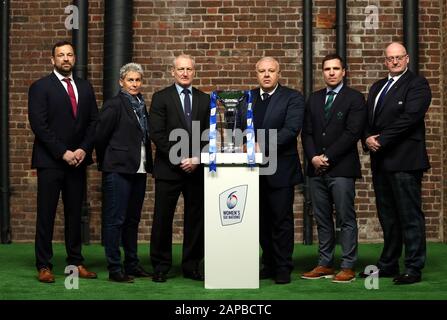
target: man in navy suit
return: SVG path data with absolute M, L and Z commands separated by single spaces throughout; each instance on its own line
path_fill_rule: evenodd
M 256 140 L 264 154 L 271 160 L 275 158 L 272 154 L 276 152 L 276 171 L 267 175 L 260 175 L 260 242 L 262 250 L 262 261 L 263 267 L 260 272 L 260 279 L 273 278 L 277 284 L 285 284 L 290 283 L 291 279 L 290 275 L 293 268 L 292 256 L 294 247 L 294 219 L 293 214 L 294 186 L 302 181 L 302 172 L 297 147 L 297 139 L 302 127 L 304 112 L 304 98 L 299 92 L 279 84 L 280 68 L 278 61 L 271 57 L 263 57 L 256 63 L 256 72 L 259 88 L 252 90 L 253 100 L 253 117 Z M 246 123 L 247 105 L 241 109 L 238 125 L 242 130 L 246 130 Z M 276 145 L 272 140 L 269 130 L 276 130 Z M 265 141 L 261 141 L 260 136 L 258 130 L 265 130 Z M 268 147 L 272 143 L 272 150 Z
M 156 282 L 166 282 L 167 274 L 172 265 L 172 225 L 177 202 L 182 192 L 184 200 L 184 232 L 182 262 L 182 271 L 185 278 L 201 281 L 205 278 L 199 269 L 204 253 L 204 187 L 203 166 L 199 164 L 200 150 L 194 150 L 192 138 L 193 126 L 198 126 L 200 134 L 209 127 L 209 95 L 197 89 L 192 86 L 195 73 L 195 62 L 191 56 L 182 54 L 175 58 L 171 69 L 171 73 L 175 80 L 174 84 L 153 94 L 149 116 L 149 125 L 150 137 L 156 147 L 153 174 L 155 178 L 155 196 L 154 215 L 151 235 L 150 254 L 154 272 L 152 280 Z M 173 159 L 177 156 L 171 153 L 171 148 L 180 143 L 185 146 L 181 159 Z M 183 133 L 182 137 L 171 140 L 170 136 L 174 131 Z
M 307 172 L 309 180 L 313 209 L 318 231 L 319 247 L 319 254 L 318 265 L 312 270 L 303 274 L 301 278 L 308 279 L 333 278 L 333 282 L 339 282 L 346 283 L 355 280 L 354 266 L 357 259 L 357 237 L 358 231 L 354 206 L 355 190 L 355 180 L 361 177 L 361 167 L 357 148 L 357 144 L 362 136 L 366 119 L 366 112 L 365 99 L 361 93 L 349 87 L 344 83 L 345 69 L 343 60 L 337 53 L 325 56 L 322 63 L 323 77 L 327 88 L 315 92 L 311 95 L 306 105 L 305 117 L 302 135 L 302 142 L 305 154 L 308 160 Z M 333 212 L 333 205 L 341 226 L 340 240 L 342 249 L 341 270 L 335 275 L 334 269 L 335 235 Z
M 30 86 L 28 98 L 28 113 L 30 125 L 35 136 L 32 157 L 32 167 L 37 169 L 38 188 L 37 193 L 37 212 L 35 250 L 39 281 L 47 283 L 54 282 L 51 259 L 53 255 L 52 246 L 54 223 L 58 201 L 61 191 L 64 204 L 65 232 L 65 243 L 67 254 L 67 264 L 77 266 L 81 278 L 96 278 L 96 274 L 87 270 L 82 264 L 84 259 L 81 253 L 81 212 L 86 176 L 86 167 L 93 162 L 91 154 L 93 150 L 95 127 L 98 112 L 95 95 L 91 84 L 87 81 L 73 76 L 72 71 L 75 61 L 74 49 L 72 44 L 66 41 L 60 41 L 53 46 L 51 59 L 54 69 L 51 74 L 38 80 Z
M 389 72 L 388 76 L 373 84 L 369 92 L 367 103 L 368 107 L 368 122 L 364 137 L 366 146 L 371 156 L 371 166 L 379 220 L 384 233 L 384 245 L 382 253 L 377 264 L 380 277 L 394 277 L 394 284 L 412 284 L 421 280 L 421 271 L 425 264 L 426 254 L 425 220 L 421 202 L 421 187 L 423 172 L 430 168 L 426 147 L 424 118 L 431 102 L 431 90 L 426 79 L 408 70 L 409 57 L 404 46 L 399 43 L 393 42 L 385 49 L 385 59 L 384 63 Z M 401 255 L 403 243 L 405 247 L 405 271 L 399 275 L 399 259 Z

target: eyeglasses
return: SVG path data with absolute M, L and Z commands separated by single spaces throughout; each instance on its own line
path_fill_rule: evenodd
M 385 57 L 385 60 L 388 62 L 393 62 L 395 60 L 399 61 L 399 62 L 404 60 L 407 56 L 407 54 L 403 55 L 397 56 L 393 56 Z

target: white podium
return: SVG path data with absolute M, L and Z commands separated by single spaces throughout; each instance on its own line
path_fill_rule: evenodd
M 247 153 L 216 153 L 217 172 L 209 173 L 209 153 L 201 153 L 201 162 L 205 164 L 204 170 L 205 204 L 205 256 L 204 260 L 205 272 L 205 289 L 222 289 L 259 288 L 259 166 L 252 168 L 247 167 Z M 262 163 L 262 154 L 258 153 L 256 157 L 256 164 Z

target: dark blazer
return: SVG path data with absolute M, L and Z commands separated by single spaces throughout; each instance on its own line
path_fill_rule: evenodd
M 274 174 L 266 176 L 267 181 L 270 186 L 276 188 L 293 186 L 303 181 L 302 172 L 299 156 L 297 149 L 297 137 L 301 131 L 303 122 L 305 105 L 303 96 L 297 91 L 284 86 L 279 85 L 275 92 L 271 97 L 264 118 L 262 127 L 267 130 L 270 129 L 277 129 L 277 142 L 276 146 L 277 158 L 277 169 Z M 246 120 L 247 106 L 245 103 L 242 107 L 239 113 L 238 126 L 243 132 L 246 128 Z M 253 106 L 255 106 L 258 98 L 260 99 L 260 88 L 252 90 L 253 98 Z M 271 154 L 273 150 L 268 150 L 268 142 L 266 143 L 266 152 Z M 268 135 L 266 140 L 268 141 Z
M 328 119 L 326 121 L 324 110 L 326 95 L 326 88 L 315 92 L 310 96 L 306 104 L 306 108 L 303 129 L 301 137 L 304 151 L 308 161 L 307 172 L 308 176 L 316 176 L 315 169 L 311 161 L 314 156 L 325 154 L 329 160 L 330 166 L 326 172 L 329 176 L 336 177 L 361 177 L 361 170 L 357 146 L 358 141 L 361 139 L 366 122 L 367 112 L 364 96 L 359 92 L 344 84 L 336 97 L 331 108 Z
M 366 128 L 364 138 L 374 135 L 379 134 L 378 140 L 381 145 L 380 151 L 371 154 L 371 170 L 400 171 L 427 170 L 430 166 L 426 148 L 424 118 L 431 102 L 431 90 L 426 79 L 407 70 L 396 83 L 392 85 L 385 97 L 381 109 L 373 118 L 374 103 L 378 93 L 388 79 L 384 78 L 373 84 L 370 90 L 367 101 L 368 111 L 368 124 Z
M 106 101 L 100 113 L 96 130 L 95 140 L 96 144 L 96 151 L 99 170 L 106 172 L 114 172 L 130 174 L 135 174 L 138 170 L 141 159 L 141 142 L 143 138 L 143 131 L 129 100 L 124 95 L 119 93 L 118 95 Z M 145 169 L 148 173 L 152 172 L 153 163 L 152 158 L 151 143 L 149 137 L 147 137 L 146 144 L 146 158 Z M 147 119 L 149 118 L 146 110 L 145 110 Z
M 169 154 L 171 147 L 179 142 L 181 138 L 178 138 L 174 141 L 169 141 L 169 134 L 175 129 L 184 129 L 188 135 L 189 143 L 189 148 L 188 157 L 196 156 L 200 158 L 200 148 L 193 148 L 200 140 L 201 133 L 209 127 L 209 104 L 210 100 L 209 95 L 195 88 L 192 89 L 192 120 L 200 123 L 200 132 L 195 133 L 196 136 L 192 137 L 191 129 L 187 125 L 179 95 L 174 84 L 153 94 L 151 106 L 149 113 L 149 124 L 150 136 L 156 147 L 153 175 L 156 179 L 175 180 L 180 180 L 192 175 L 184 172 L 180 167 L 178 163 L 172 163 L 169 159 Z M 193 175 L 203 174 L 201 167 L 194 171 Z M 201 147 L 206 143 L 202 143 L 197 146 Z
M 29 121 L 35 136 L 32 157 L 32 168 L 68 168 L 69 166 L 62 158 L 63 154 L 68 150 L 74 151 L 79 148 L 83 149 L 86 153 L 86 157 L 81 165 L 84 166 L 94 163 L 91 156 L 93 149 L 95 128 L 98 112 L 95 95 L 92 86 L 88 81 L 73 76 L 78 92 L 78 105 L 77 118 L 74 117 L 70 100 L 69 95 L 56 75 L 52 72 L 51 74 L 34 82 L 29 88 L 28 113 Z

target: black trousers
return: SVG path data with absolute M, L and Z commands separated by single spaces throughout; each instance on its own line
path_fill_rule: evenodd
M 290 273 L 293 268 L 293 263 L 292 258 L 294 246 L 294 226 L 293 213 L 294 187 L 274 188 L 270 187 L 265 179 L 261 175 L 260 180 L 260 197 L 259 201 L 260 209 L 260 242 L 262 250 L 262 263 L 266 269 L 277 274 L 284 273 Z
M 405 244 L 405 272 L 416 276 L 420 275 L 426 259 L 426 248 L 425 219 L 421 207 L 421 191 L 422 171 L 406 172 L 373 172 L 373 181 L 376 198 L 376 202 L 380 224 L 383 230 L 384 238 L 384 247 L 377 265 L 379 269 L 395 272 L 399 271 L 399 261 L 402 251 L 402 245 Z
M 84 166 L 80 168 L 55 169 L 51 168 L 39 168 L 37 171 L 38 184 L 37 197 L 37 213 L 36 228 L 35 245 L 36 265 L 37 269 L 44 267 L 52 268 L 51 260 L 53 255 L 52 243 L 56 210 L 61 192 L 64 206 L 64 219 L 65 243 L 67 255 L 67 264 L 72 265 L 80 265 L 84 259 L 81 253 L 81 215 L 86 175 L 86 170 Z
M 170 269 L 172 265 L 172 247 L 173 219 L 180 193 L 184 196 L 184 231 L 182 261 L 182 271 L 187 273 L 197 269 L 204 255 L 204 199 L 203 176 L 198 174 L 188 179 L 178 180 L 167 180 L 155 179 L 155 199 L 153 223 L 152 227 L 150 249 L 150 256 L 154 271 L 167 273 Z

